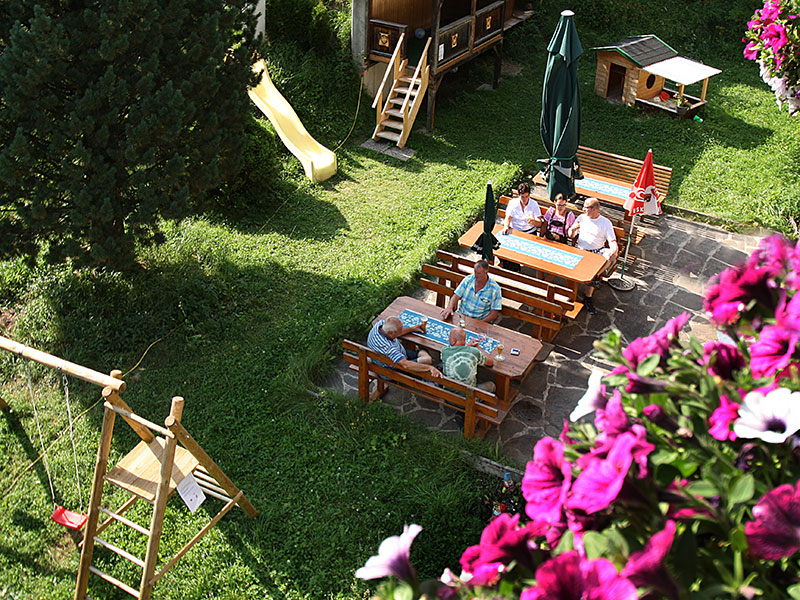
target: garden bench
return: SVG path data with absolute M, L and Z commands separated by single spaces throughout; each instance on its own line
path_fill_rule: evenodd
M 565 319 L 574 320 L 580 312 L 583 303 L 573 301 L 574 294 L 571 289 L 553 282 L 520 272 L 508 270 L 492 264 L 489 268 L 489 273 L 500 286 L 504 293 L 507 287 L 510 291 L 521 291 L 527 294 L 534 295 L 539 299 L 561 308 L 561 317 L 557 316 L 553 310 L 549 318 L 561 321 Z M 476 261 L 465 256 L 439 250 L 436 252 L 437 265 L 452 271 L 467 274 L 472 273 Z
M 343 356 L 345 361 L 358 372 L 358 396 L 362 401 L 367 402 L 383 395 L 390 385 L 464 413 L 464 437 L 468 439 L 474 436 L 483 437 L 491 425 L 500 425 L 508 412 L 509 406 L 504 406 L 496 395 L 475 387 L 469 386 L 445 377 L 438 378 L 426 373 L 412 373 L 396 366 L 391 368 L 382 362 L 388 360 L 384 355 L 379 354 L 360 344 L 347 340 L 343 340 Z M 371 381 L 377 381 L 375 392 L 371 395 L 369 390 Z
M 623 189 L 629 190 L 635 182 L 643 164 L 643 160 L 610 153 L 585 146 L 579 146 L 577 155 L 584 178 L 575 181 L 576 193 L 586 197 L 597 197 L 600 201 L 614 206 L 622 209 L 628 195 Z M 662 203 L 666 199 L 671 181 L 672 168 L 653 163 L 653 167 L 656 184 Z M 537 173 L 533 182 L 542 185 L 547 185 L 541 173 Z M 603 184 L 608 184 L 612 187 L 621 186 L 623 190 L 611 190 L 601 191 Z
M 537 295 L 507 286 L 502 288 L 503 304 L 500 314 L 505 317 L 513 318 L 532 325 L 531 337 L 541 342 L 542 348 L 534 358 L 534 362 L 544 362 L 555 346 L 550 342 L 556 335 L 560 329 L 563 316 L 563 308 L 558 304 L 549 302 Z M 436 306 L 445 307 L 448 300 L 454 293 L 455 289 L 467 274 L 462 272 L 451 270 L 439 265 L 424 264 L 422 269 L 424 274 L 435 277 L 436 281 L 422 277 L 420 283 L 423 288 L 436 293 Z M 509 301 L 520 303 L 520 308 L 510 306 Z

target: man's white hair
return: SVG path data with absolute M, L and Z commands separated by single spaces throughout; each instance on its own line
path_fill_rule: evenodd
M 399 318 L 395 317 L 390 317 L 386 319 L 382 327 L 384 333 L 390 334 L 394 334 L 399 332 L 402 328 L 402 322 Z

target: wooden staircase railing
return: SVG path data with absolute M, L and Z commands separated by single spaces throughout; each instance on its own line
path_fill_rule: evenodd
M 429 37 L 412 77 L 405 75 L 408 60 L 400 58 L 400 51 L 405 33 L 399 40 L 377 92 L 372 106 L 376 109 L 376 126 L 372 137 L 376 140 L 381 138 L 393 141 L 400 148 L 404 147 L 408 138 L 428 87 L 430 70 L 428 63 L 428 52 L 431 42 Z M 386 101 L 381 105 L 384 93 L 391 73 L 392 83 Z

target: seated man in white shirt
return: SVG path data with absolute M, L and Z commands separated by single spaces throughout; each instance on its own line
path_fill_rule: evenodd
M 610 220 L 600 214 L 600 201 L 596 198 L 588 198 L 584 204 L 584 213 L 580 215 L 570 229 L 568 234 L 571 239 L 577 237 L 577 247 L 594 253 L 601 254 L 606 260 L 606 264 L 601 275 L 615 262 L 618 254 L 618 247 L 613 226 Z M 595 288 L 599 286 L 599 280 L 595 280 L 586 286 L 584 300 L 584 305 L 590 314 L 597 313 L 592 301 Z

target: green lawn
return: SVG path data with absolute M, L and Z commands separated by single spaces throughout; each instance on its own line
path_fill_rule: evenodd
M 234 511 L 157 585 L 157 598 L 367 598 L 367 586 L 352 575 L 385 536 L 399 534 L 404 523 L 418 522 L 425 528 L 415 544 L 413 558 L 428 577 L 457 566 L 459 553 L 479 536 L 479 479 L 459 456 L 460 446 L 489 452 L 488 448 L 426 433 L 381 405 L 363 407 L 355 399 L 309 394 L 338 357 L 341 337 L 363 338 L 374 315 L 412 286 L 421 263 L 461 234 L 481 211 L 486 181 L 493 180 L 496 193 L 509 191 L 543 154 L 537 128 L 544 46 L 549 36 L 531 22 L 506 40 L 505 57 L 523 68 L 521 75 L 504 78 L 497 91 L 475 91 L 492 76 L 488 58 L 447 76 L 441 89 L 434 134 L 414 131 L 408 145 L 418 152 L 405 164 L 360 148 L 373 117 L 365 97 L 357 131 L 338 153 L 339 175 L 322 185 L 308 184 L 294 158 L 283 153 L 281 165 L 264 167 L 280 174 L 280 181 L 233 198 L 221 196 L 219 208 L 167 226 L 167 244 L 141 252 L 142 272 L 127 276 L 41 267 L 31 272 L 16 261 L 0 264 L 0 332 L 101 371 L 131 369 L 151 343 L 161 338 L 128 377 L 127 400 L 142 416 L 161 423 L 175 394 L 186 398 L 184 423 L 261 511 L 256 521 Z M 593 95 L 594 55 L 587 51 L 579 69 L 584 102 L 583 144 L 639 158 L 652 146 L 656 161 L 674 168 L 669 202 L 741 222 L 787 229 L 786 216 L 800 198 L 798 122 L 777 111 L 768 89 L 757 78 L 757 68 L 733 52 L 694 56 L 724 70 L 711 83 L 704 123 L 681 121 L 607 104 Z M 47 519 L 52 505 L 43 465 L 23 471 L 40 452 L 36 426 L 24 384 L 24 370 L 14 359 L 4 358 L 0 393 L 16 410 L 0 417 L 0 492 L 0 588 L 18 598 L 70 598 L 78 556 L 71 537 Z M 37 401 L 46 440 L 52 440 L 67 427 L 59 382 L 35 368 Z M 77 423 L 78 458 L 85 502 L 99 433 L 100 409 L 97 405 Z M 177 498 L 170 501 L 162 556 L 179 547 L 209 512 L 204 508 L 192 517 Z M 48 455 L 57 488 L 68 507 L 77 507 L 70 443 L 65 435 Z M 91 407 L 98 393 L 75 381 L 70 386 L 74 414 Z M 116 460 L 134 444 L 134 437 L 121 426 L 111 452 Z M 111 530 L 107 539 L 142 551 L 142 540 Z M 102 565 L 131 582 L 135 570 L 105 558 Z M 92 597 L 119 597 L 94 581 Z M 331 148 L 345 135 L 345 129 L 320 140 Z

